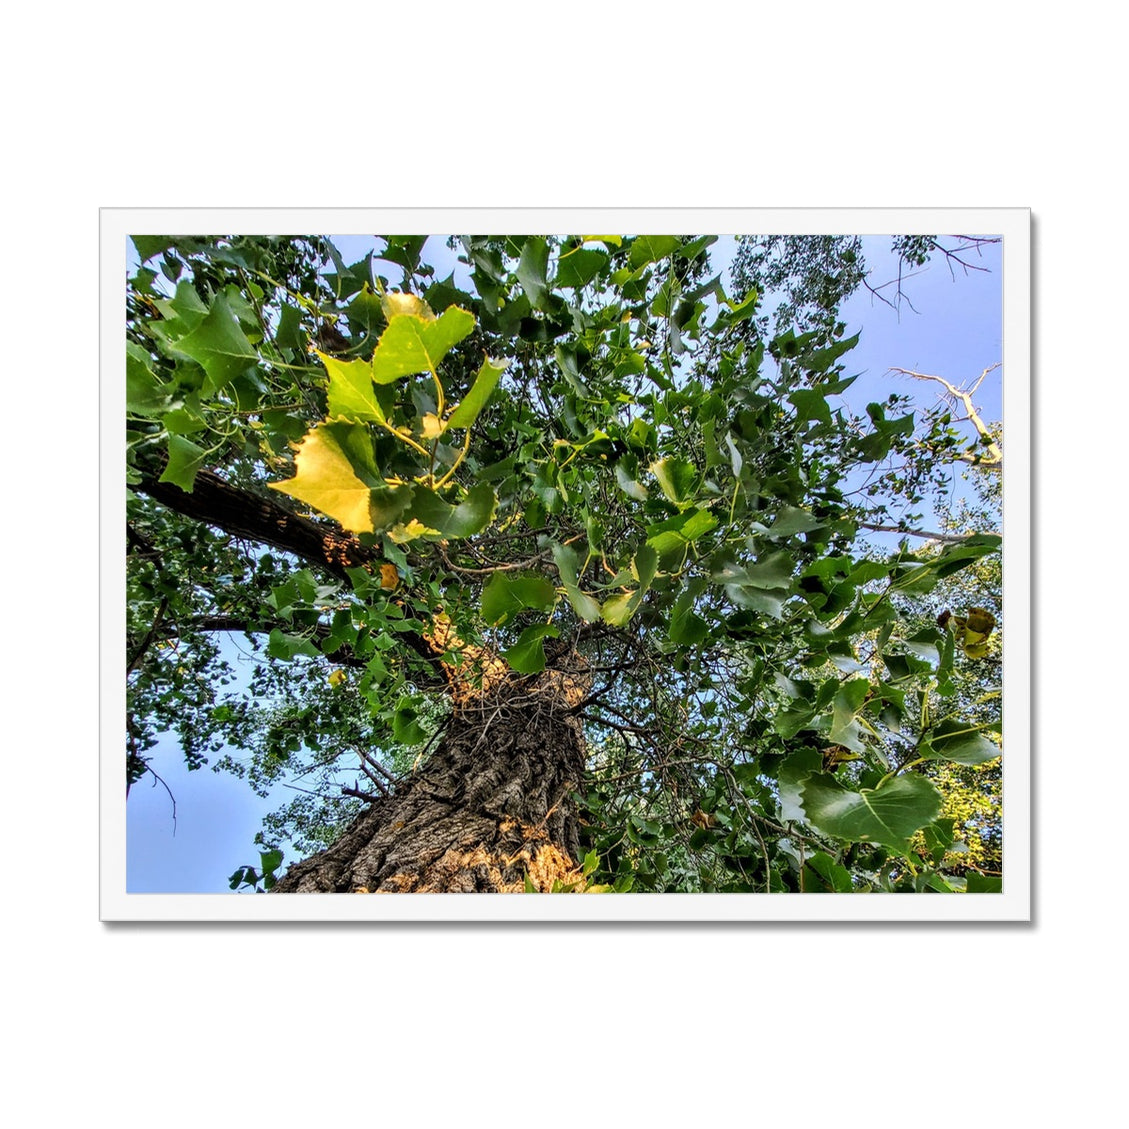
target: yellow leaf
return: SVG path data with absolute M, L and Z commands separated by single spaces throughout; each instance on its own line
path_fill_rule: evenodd
M 386 319 L 391 320 L 392 316 L 403 315 L 410 315 L 419 317 L 429 320 L 435 320 L 435 315 L 427 303 L 415 295 L 400 293 L 386 293 L 381 300 L 382 308 Z
M 434 413 L 425 413 L 422 418 L 421 423 L 423 437 L 428 440 L 437 438 L 441 436 L 445 429 L 444 425 Z
M 335 425 L 322 424 L 310 431 L 300 443 L 295 458 L 296 476 L 284 482 L 268 484 L 271 488 L 304 502 L 332 518 L 348 531 L 358 533 L 374 531 L 370 507 L 372 491 L 356 474 L 352 463 L 341 446 Z
M 964 624 L 964 632 L 962 647 L 968 657 L 976 659 L 985 657 L 988 652 L 987 639 L 995 628 L 996 620 L 992 613 L 982 608 L 970 608 Z
M 397 544 L 405 544 L 416 538 L 428 533 L 437 532 L 430 529 L 417 519 L 413 517 L 407 524 L 397 523 L 388 532 L 389 537 Z
M 381 566 L 380 570 L 381 574 L 381 588 L 387 590 L 393 590 L 399 585 L 399 575 L 395 566 L 388 562 L 384 562 Z
M 337 687 L 346 681 L 346 675 L 344 671 L 340 669 L 335 669 L 328 675 L 328 681 L 331 686 Z

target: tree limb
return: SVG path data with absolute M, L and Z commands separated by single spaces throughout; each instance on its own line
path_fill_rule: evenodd
M 984 423 L 973 403 L 972 397 L 988 374 L 1001 366 L 1001 362 L 997 362 L 983 370 L 979 377 L 970 388 L 966 389 L 957 386 L 940 376 L 922 373 L 897 367 L 893 367 L 887 371 L 920 380 L 939 383 L 945 388 L 948 398 L 963 405 L 967 413 L 967 421 L 972 423 L 982 440 L 987 451 L 986 455 L 967 453 L 957 456 L 957 460 L 983 467 L 997 467 L 1002 465 L 1002 452 Z
M 140 466 L 141 480 L 134 487 L 176 513 L 219 529 L 234 537 L 248 539 L 283 550 L 348 583 L 348 569 L 361 568 L 370 571 L 381 562 L 380 550 L 363 545 L 357 537 L 344 531 L 334 523 L 315 522 L 292 512 L 274 499 L 234 486 L 211 471 L 198 471 L 192 492 L 186 492 L 176 485 L 160 481 L 160 467 Z M 424 639 L 422 626 L 420 634 L 404 632 L 403 641 L 435 667 L 440 666 L 439 657 Z

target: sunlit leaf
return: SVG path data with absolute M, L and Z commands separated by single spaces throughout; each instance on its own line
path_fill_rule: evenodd
M 383 422 L 385 418 L 384 411 L 377 399 L 373 379 L 371 362 L 358 359 L 344 361 L 318 351 L 318 356 L 326 367 L 328 375 L 327 402 L 327 413 L 330 418 L 340 417 L 351 421 L 370 421 Z
M 683 459 L 675 457 L 666 457 L 651 464 L 650 469 L 658 481 L 663 492 L 670 501 L 676 504 L 680 504 L 692 499 L 697 483 L 697 471 L 693 464 Z
M 284 482 L 267 484 L 273 489 L 306 503 L 337 521 L 343 528 L 356 533 L 373 532 L 374 526 L 370 506 L 373 485 L 371 440 L 366 454 L 363 445 L 368 436 L 360 426 L 322 424 L 307 434 L 300 444 L 295 456 L 296 476 Z M 358 477 L 358 463 L 367 480 Z
M 482 410 L 488 402 L 508 364 L 506 360 L 496 361 L 486 358 L 481 367 L 470 390 L 448 418 L 447 423 L 448 428 L 470 428 Z
M 427 372 L 436 372 L 440 363 L 449 351 L 475 328 L 475 319 L 473 314 L 458 307 L 451 307 L 439 317 L 431 319 L 414 314 L 396 314 L 390 320 L 380 339 L 372 360 L 373 380 L 380 385 L 390 383 L 404 376 Z

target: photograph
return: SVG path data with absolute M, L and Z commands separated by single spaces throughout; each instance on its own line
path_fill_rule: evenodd
M 106 686 L 102 746 L 103 919 L 496 919 L 1016 920 L 1029 916 L 1028 568 L 1029 213 L 1024 209 L 801 212 L 295 213 L 105 209 L 102 216 L 104 621 Z M 468 898 L 470 894 L 598 896 Z

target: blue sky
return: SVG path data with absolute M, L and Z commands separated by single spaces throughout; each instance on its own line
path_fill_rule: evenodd
M 841 310 L 849 335 L 861 330 L 859 345 L 843 358 L 848 373 L 860 376 L 847 394 L 851 405 L 861 411 L 870 400 L 883 400 L 893 391 L 912 394 L 923 408 L 935 402 L 937 387 L 888 375 L 889 368 L 898 367 L 938 375 L 960 386 L 974 381 L 984 369 L 1002 360 L 1001 249 L 997 244 L 975 261 L 989 270 L 951 273 L 945 262 L 931 262 L 904 285 L 917 313 L 904 304 L 899 314 L 861 290 Z M 147 776 L 133 788 L 127 806 L 127 887 L 130 893 L 226 893 L 228 876 L 241 864 L 258 865 L 258 850 L 253 841 L 264 815 L 288 801 L 294 793 L 281 786 L 266 800 L 255 795 L 246 782 L 206 768 L 188 773 L 175 738 L 164 737 L 152 752 L 153 766 L 176 798 L 175 834 L 171 800 L 165 788 Z M 889 249 L 889 237 L 865 237 L 864 251 L 874 285 L 896 276 L 897 264 Z M 467 288 L 470 280 L 441 235 L 430 238 L 422 258 L 435 265 L 439 279 L 455 269 L 457 283 Z M 987 377 L 975 401 L 987 422 L 1001 419 L 1002 369 Z M 362 257 L 374 244 L 368 235 L 334 237 L 347 263 Z M 727 266 L 732 253 L 732 241 L 723 238 L 711 251 L 715 273 Z M 396 285 L 399 268 L 382 263 L 379 269 Z M 229 647 L 229 658 L 238 670 L 240 648 Z

